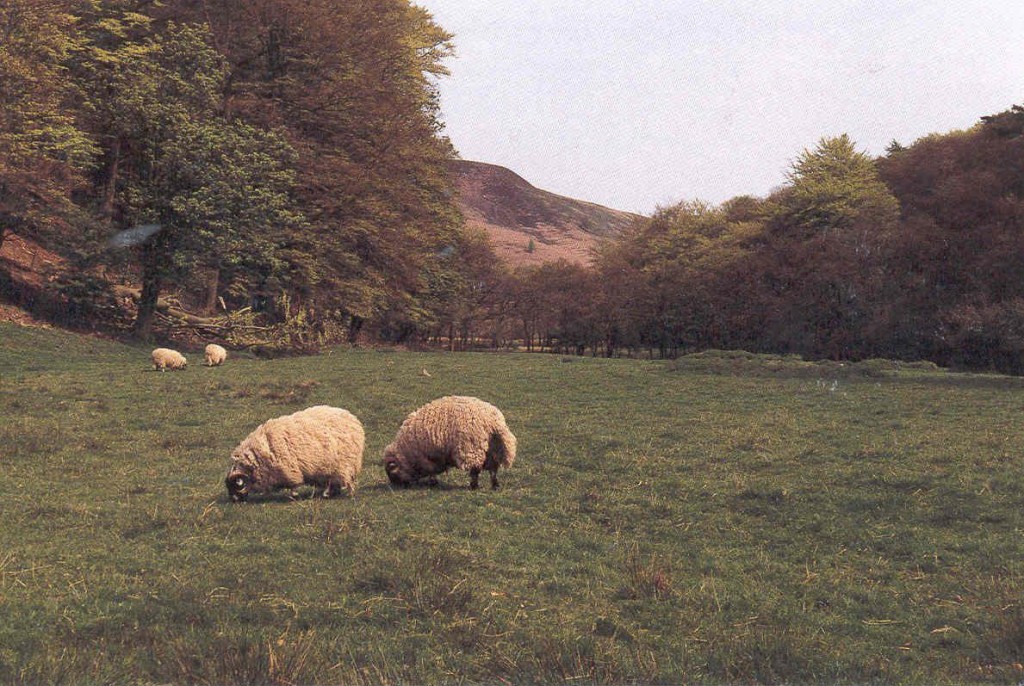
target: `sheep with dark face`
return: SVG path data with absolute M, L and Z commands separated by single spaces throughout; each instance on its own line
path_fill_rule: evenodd
M 343 409 L 326 406 L 315 406 L 289 415 L 269 420 L 250 433 L 233 451 L 225 482 L 230 499 L 235 502 L 245 501 L 251 494 L 268 492 L 278 489 L 295 489 L 305 483 L 321 489 L 324 498 L 337 496 L 344 487 L 353 495 L 356 488 L 356 479 L 362 467 L 365 438 L 363 427 L 354 415 Z
M 435 476 L 452 466 L 470 472 L 470 488 L 477 489 L 480 471 L 489 471 L 491 475 L 491 487 L 496 490 L 499 486 L 496 474 L 499 467 L 512 465 L 516 455 L 517 441 L 509 429 L 501 412 L 494 406 L 477 398 L 462 396 L 446 396 L 429 403 L 410 414 L 402 424 L 394 441 L 384 449 L 384 467 L 391 484 L 406 487 L 426 477 L 431 484 L 436 483 Z

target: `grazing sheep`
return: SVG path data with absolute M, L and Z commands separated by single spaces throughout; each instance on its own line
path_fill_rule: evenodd
M 187 364 L 186 358 L 179 352 L 171 349 L 163 348 L 156 348 L 151 354 L 153 365 L 155 370 L 164 371 L 168 369 L 174 370 L 179 369 L 185 369 Z
M 496 473 L 500 466 L 510 466 L 515 459 L 517 440 L 509 429 L 501 412 L 494 406 L 477 398 L 461 396 L 447 396 L 426 404 L 409 415 L 402 424 L 394 441 L 385 448 L 384 457 L 385 470 L 391 483 L 406 487 L 427 476 L 431 485 L 436 483 L 434 476 L 454 466 L 470 472 L 470 488 L 477 489 L 479 473 L 484 470 L 491 472 L 491 489 L 499 488 Z
M 337 496 L 343 487 L 354 495 L 357 475 L 361 472 L 365 437 L 362 425 L 354 415 L 343 409 L 326 406 L 314 406 L 290 415 L 268 420 L 253 431 L 234 449 L 225 481 L 230 499 L 235 502 L 244 501 L 252 493 L 264 493 L 281 488 L 294 489 L 305 483 L 323 489 L 323 498 Z
M 205 348 L 205 364 L 208 366 L 219 366 L 225 362 L 227 355 L 227 351 L 222 346 L 215 344 L 208 344 Z

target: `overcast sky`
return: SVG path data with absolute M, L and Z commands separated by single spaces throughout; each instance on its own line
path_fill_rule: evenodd
M 657 206 L 695 198 L 718 202 L 740 194 L 765 195 L 782 182 L 792 159 L 824 137 L 848 132 L 862 150 L 879 155 L 893 138 L 905 144 L 927 134 L 972 126 L 980 117 L 1024 102 L 1024 0 L 414 0 L 454 35 L 458 55 L 447 63 L 453 74 L 440 82 L 447 133 L 464 158 L 507 166 L 540 188 L 613 207 L 648 214 Z

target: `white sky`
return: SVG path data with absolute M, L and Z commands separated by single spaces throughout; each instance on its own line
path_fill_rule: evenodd
M 924 135 L 972 126 L 979 118 L 1024 102 L 1024 0 L 436 0 L 414 0 L 455 36 L 458 55 L 447 63 L 453 74 L 440 82 L 446 131 L 463 158 L 508 166 L 539 188 L 625 210 L 649 213 L 657 206 L 695 198 L 718 202 L 740 194 L 765 195 L 781 183 L 792 159 L 821 138 L 848 132 L 862 150 L 879 155 L 893 138 L 907 144 Z

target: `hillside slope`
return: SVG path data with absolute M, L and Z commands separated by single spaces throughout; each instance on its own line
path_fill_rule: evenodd
M 458 203 L 469 227 L 486 231 L 499 257 L 513 266 L 546 262 L 561 258 L 578 263 L 589 263 L 592 248 L 603 240 L 614 237 L 640 216 L 595 204 L 562 196 L 536 188 L 520 176 L 501 166 L 463 160 L 453 160 L 450 167 L 458 193 Z

